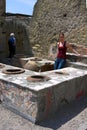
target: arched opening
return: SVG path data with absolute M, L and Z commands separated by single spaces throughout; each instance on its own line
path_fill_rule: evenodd
M 37 0 L 27 1 L 29 0 L 23 1 L 25 0 L 0 0 L 0 15 L 3 16 L 3 14 L 7 14 L 5 15 L 4 15 L 3 20 L 1 18 L 0 23 L 0 43 L 1 43 L 0 47 L 0 51 L 1 53 L 0 58 L 3 58 L 8 56 L 8 42 L 9 34 L 13 32 L 13 34 L 14 32 L 17 40 L 17 54 L 23 54 L 32 56 L 32 50 L 29 40 L 29 23 L 31 18 L 31 14 L 32 16 L 34 6 Z

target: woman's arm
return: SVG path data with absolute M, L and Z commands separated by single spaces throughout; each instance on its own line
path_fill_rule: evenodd
M 76 55 L 80 55 L 76 50 L 72 48 L 72 46 L 68 43 L 66 43 L 66 47 L 70 49 L 69 50 L 76 54 Z

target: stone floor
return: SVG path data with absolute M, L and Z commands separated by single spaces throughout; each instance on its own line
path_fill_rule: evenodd
M 87 130 L 87 97 L 83 97 L 83 98 L 77 100 L 64 107 L 64 109 L 59 110 L 57 114 L 51 119 L 47 119 L 46 121 L 42 122 L 38 125 L 36 125 L 25 119 L 17 115 L 3 107 L 1 103 L 0 106 L 0 130 Z

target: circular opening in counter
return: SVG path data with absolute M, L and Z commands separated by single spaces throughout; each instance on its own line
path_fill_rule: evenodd
M 42 82 L 50 80 L 51 79 L 47 76 L 39 75 L 35 75 L 27 77 L 27 81 L 36 82 Z
M 8 69 L 1 71 L 6 74 L 17 74 L 24 73 L 26 71 L 23 69 Z
M 42 59 L 35 57 L 36 58 L 31 58 L 30 61 L 42 61 Z
M 60 71 L 61 72 L 55 72 L 56 74 L 63 75 L 69 75 L 69 73 Z
M 2 68 L 6 66 L 2 64 L 1 65 L 0 63 L 0 68 Z

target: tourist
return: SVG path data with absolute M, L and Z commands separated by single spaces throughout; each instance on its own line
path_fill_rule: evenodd
M 16 38 L 14 37 L 14 33 L 12 33 L 11 32 L 10 37 L 8 41 L 9 49 L 9 58 L 13 58 L 16 52 Z
M 78 55 L 80 55 L 77 51 L 73 49 L 69 43 L 65 41 L 64 37 L 64 33 L 61 32 L 59 35 L 59 40 L 57 44 L 58 49 L 57 53 L 57 57 L 54 64 L 54 69 L 59 69 L 63 68 L 66 62 L 66 53 L 68 47 L 69 49 L 70 50 L 74 53 Z

